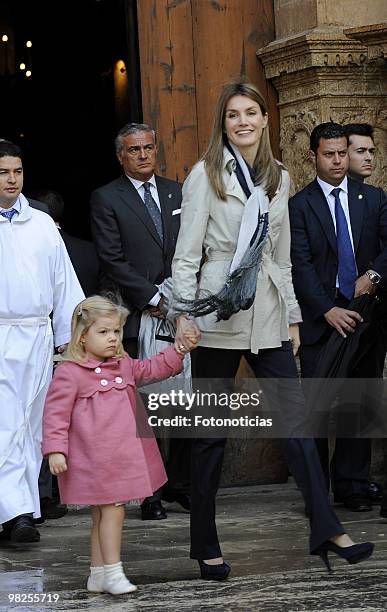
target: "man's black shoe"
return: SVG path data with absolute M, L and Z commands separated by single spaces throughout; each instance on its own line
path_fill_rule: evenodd
M 146 502 L 141 505 L 141 520 L 161 520 L 167 518 L 167 514 L 160 501 L 155 501 L 153 502 Z
M 366 499 L 372 503 L 378 504 L 382 501 L 383 497 L 383 490 L 380 484 L 375 482 L 370 482 L 368 487 L 360 497 Z M 344 503 L 345 499 L 335 493 L 334 496 L 334 503 Z M 353 497 L 359 497 L 358 495 Z
M 348 510 L 356 512 L 363 512 L 372 510 L 372 505 L 368 498 L 364 496 L 354 495 L 348 497 L 343 500 L 344 505 Z
M 181 505 L 185 510 L 190 511 L 191 509 L 191 499 L 189 495 L 185 493 L 171 490 L 172 491 L 163 491 L 162 496 L 163 501 L 170 503 L 174 503 L 175 502 Z
M 34 524 L 32 517 L 25 515 L 21 515 L 12 520 L 12 527 L 10 531 L 10 540 L 13 542 L 36 542 L 40 541 L 40 535 Z
M 11 541 L 20 541 L 15 539 L 15 533 L 13 530 L 16 525 L 22 526 L 28 524 L 29 528 L 31 525 L 29 519 L 35 522 L 29 515 L 21 515 L 8 521 L 7 521 L 2 524 L 2 530 L 0 533 L 0 541 L 10 542 Z M 39 538 L 31 541 L 40 541 L 40 536 L 36 529 L 34 529 L 33 537 L 36 538 L 36 533 L 38 534 Z M 16 535 L 20 537 L 22 532 L 17 533 L 16 529 Z M 31 530 L 29 534 L 32 534 Z
M 50 498 L 42 498 L 40 502 L 41 510 L 41 514 L 44 519 L 57 519 L 62 517 L 68 513 L 67 505 L 62 505 L 56 502 Z

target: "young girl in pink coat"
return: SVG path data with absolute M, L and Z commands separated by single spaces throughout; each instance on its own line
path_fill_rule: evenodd
M 162 353 L 148 360 L 142 361 L 130 358 L 123 350 L 122 342 L 123 326 L 129 311 L 98 295 L 82 301 L 75 310 L 72 319 L 72 336 L 63 362 L 57 368 L 46 399 L 43 427 L 43 454 L 48 457 L 51 472 L 58 476 L 61 500 L 63 504 L 88 505 L 92 506 L 91 566 L 86 588 L 92 592 L 107 592 L 115 595 L 135 591 L 137 587 L 128 580 L 123 571 L 120 553 L 125 501 L 140 500 L 151 495 L 166 482 L 167 478 L 156 442 L 152 434 L 145 438 L 136 437 L 136 411 L 144 413 L 143 408 L 136 407 L 136 386 L 152 381 L 162 380 L 181 372 L 185 349 L 183 345 L 170 347 Z

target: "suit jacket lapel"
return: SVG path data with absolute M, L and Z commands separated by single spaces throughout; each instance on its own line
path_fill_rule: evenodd
M 323 192 L 315 179 L 309 186 L 307 193 L 307 200 L 321 224 L 322 228 L 333 251 L 337 256 L 337 241 L 333 221 L 327 201 Z
M 348 178 L 348 202 L 354 248 L 355 254 L 359 244 L 362 226 L 363 217 L 365 202 L 364 196 L 361 192 L 361 184 Z
M 143 223 L 156 241 L 162 249 L 162 244 L 154 224 L 141 197 L 131 182 L 126 176 L 122 176 L 118 184 L 118 189 L 123 200 Z

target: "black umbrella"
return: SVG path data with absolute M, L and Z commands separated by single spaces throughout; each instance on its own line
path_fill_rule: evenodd
M 363 322 L 357 324 L 353 333 L 349 333 L 345 338 L 334 329 L 320 355 L 315 374 L 315 378 L 308 381 L 305 385 L 310 418 L 309 425 L 315 437 L 325 437 L 327 432 L 321 429 L 326 420 L 326 416 L 339 393 L 341 398 L 340 405 L 346 404 L 352 407 L 345 421 L 345 431 L 339 433 L 354 438 L 359 432 L 359 422 L 353 416 L 354 396 L 367 394 L 368 398 L 367 414 L 362 414 L 362 421 L 366 422 L 368 428 L 377 426 L 377 436 L 381 434 L 380 428 L 384 429 L 385 425 L 380 408 L 381 392 L 381 380 L 374 375 L 379 369 L 378 376 L 382 375 L 380 368 L 385 355 L 387 340 L 387 295 L 379 291 L 378 295 L 365 294 L 351 301 L 347 308 L 361 314 Z M 373 385 L 370 384 L 369 378 L 375 379 Z M 357 401 L 358 408 L 362 403 Z

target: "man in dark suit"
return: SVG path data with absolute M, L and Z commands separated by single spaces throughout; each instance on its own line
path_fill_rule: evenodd
M 348 154 L 349 158 L 348 177 L 356 181 L 363 183 L 367 179 L 371 177 L 376 165 L 376 149 L 374 141 L 374 130 L 372 125 L 366 123 L 344 124 L 345 131 L 348 138 Z M 370 485 L 368 496 L 374 503 L 381 501 L 382 497 L 382 490 L 380 484 L 372 482 Z M 386 353 L 386 348 L 383 336 L 378 340 L 385 346 L 380 345 L 374 352 L 374 356 L 379 360 L 383 369 Z M 381 511 L 387 516 L 385 509 Z
M 93 243 L 70 235 L 61 228 L 65 205 L 61 194 L 55 190 L 41 190 L 33 191 L 37 200 L 29 200 L 31 206 L 47 212 L 53 219 L 63 240 L 78 279 L 86 297 L 98 293 L 99 263 Z M 62 518 L 67 512 L 67 507 L 59 503 L 59 494 L 56 476 L 51 475 L 48 460 L 44 458 L 42 464 L 39 476 L 39 492 L 42 517 L 35 522 L 41 523 L 46 519 Z
M 86 297 L 97 294 L 98 292 L 99 270 L 99 262 L 94 245 L 91 241 L 81 239 L 67 233 L 62 227 L 65 205 L 61 194 L 53 190 L 39 190 L 34 194 L 42 205 L 47 207 L 47 212 L 53 219 L 65 244 L 68 253 L 77 276 Z
M 98 289 L 99 262 L 92 242 L 79 239 L 68 234 L 62 230 L 61 226 L 64 210 L 64 202 L 62 197 L 57 191 L 40 189 L 32 192 L 36 199 L 28 198 L 30 206 L 47 213 L 52 217 L 64 242 L 76 274 L 86 297 L 97 293 Z M 46 519 L 54 519 L 63 517 L 67 512 L 67 508 L 59 503 L 59 494 L 56 477 L 51 474 L 47 459 L 43 458 L 39 478 L 39 491 L 41 511 L 41 518 L 34 521 L 41 524 Z
M 313 378 L 320 352 L 326 343 L 333 327 L 345 338 L 362 320 L 359 314 L 347 308 L 350 300 L 365 293 L 373 293 L 378 285 L 387 280 L 387 203 L 383 190 L 354 181 L 346 176 L 348 165 L 347 137 L 344 127 L 331 122 L 316 126 L 312 132 L 310 148 L 316 167 L 317 178 L 293 197 L 289 204 L 292 238 L 292 257 L 294 286 L 302 312 L 300 359 L 302 377 Z M 368 439 L 337 438 L 333 466 L 333 485 L 336 501 L 342 501 L 349 510 L 364 511 L 372 509 L 368 497 L 371 445 Z M 329 465 L 328 442 L 325 438 L 316 440 L 329 489 Z M 371 377 L 382 374 L 381 362 L 377 366 L 375 361 L 374 371 L 357 371 L 356 376 Z
M 124 348 L 133 358 L 138 356 L 138 335 L 142 312 L 147 309 L 156 317 L 165 317 L 164 299 L 157 286 L 171 274 L 171 265 L 180 222 L 181 188 L 177 182 L 155 175 L 157 148 L 155 132 L 148 125 L 129 123 L 120 130 L 115 141 L 117 157 L 124 173 L 119 178 L 93 192 L 91 198 L 91 218 L 94 241 L 101 265 L 103 290 L 119 294 L 130 312 L 124 331 Z M 168 501 L 177 501 L 188 510 L 189 498 L 179 485 L 186 484 L 188 480 L 190 457 L 190 447 L 187 440 L 171 439 L 168 461 L 166 466 L 170 484 L 170 489 L 157 492 L 142 504 L 142 520 L 167 518 L 161 502 L 161 496 Z M 178 476 L 183 464 L 187 475 Z

